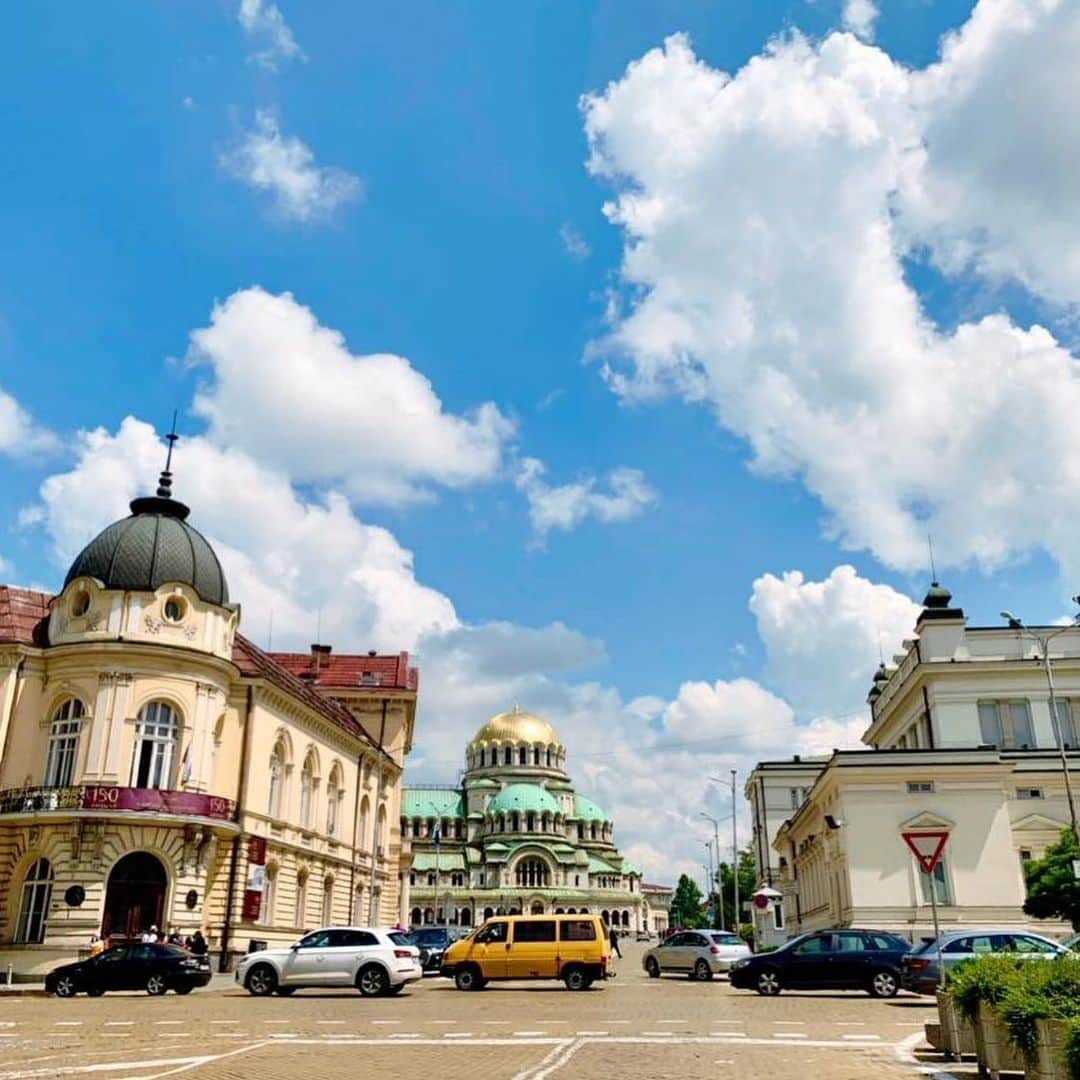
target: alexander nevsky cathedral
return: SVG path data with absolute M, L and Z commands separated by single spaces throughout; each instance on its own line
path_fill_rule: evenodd
M 413 926 L 434 923 L 468 927 L 496 914 L 593 912 L 618 929 L 658 931 L 666 927 L 669 891 L 642 885 L 641 874 L 619 852 L 614 843 L 612 819 L 594 803 L 575 792 L 566 770 L 566 750 L 556 732 L 545 719 L 517 708 L 490 718 L 467 745 L 465 774 L 461 787 L 406 787 L 402 796 L 402 843 L 411 843 L 412 859 L 408 880 L 410 920 Z

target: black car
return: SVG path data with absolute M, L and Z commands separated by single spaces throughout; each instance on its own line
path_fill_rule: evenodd
M 108 991 L 143 990 L 152 995 L 160 995 L 171 989 L 182 995 L 208 984 L 211 978 L 211 968 L 208 956 L 195 956 L 182 948 L 165 944 L 134 943 L 117 945 L 98 955 L 79 962 L 61 966 L 48 974 L 45 981 L 46 992 L 61 997 L 71 997 L 80 992 L 97 997 Z
M 911 949 L 910 943 L 897 935 L 875 930 L 845 929 L 804 934 L 787 942 L 774 952 L 757 955 L 735 962 L 729 974 L 732 987 L 755 990 L 765 996 L 777 995 L 782 989 L 823 990 L 830 989 L 861 990 L 878 997 L 893 997 L 901 986 L 901 960 Z
M 424 927 L 412 931 L 408 936 L 409 943 L 419 948 L 421 966 L 424 973 L 436 973 L 440 971 L 443 955 L 450 944 L 457 940 L 461 935 L 445 927 Z

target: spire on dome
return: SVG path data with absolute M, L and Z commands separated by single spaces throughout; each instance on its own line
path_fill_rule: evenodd
M 165 466 L 160 475 L 155 495 L 135 498 L 130 504 L 131 514 L 159 514 L 184 520 L 190 513 L 189 507 L 172 497 L 172 479 L 171 462 L 174 446 L 179 437 L 175 430 L 177 415 L 175 410 L 170 432 L 165 436 L 168 446 Z
M 170 432 L 165 437 L 169 445 L 164 469 L 160 475 L 156 495 L 161 498 L 171 498 L 172 477 L 171 466 L 171 460 L 174 446 L 179 437 L 176 431 L 177 410 L 174 411 Z

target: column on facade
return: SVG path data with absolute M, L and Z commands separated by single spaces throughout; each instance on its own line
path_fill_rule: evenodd
M 115 684 L 115 691 L 112 699 L 108 730 L 108 738 L 104 767 L 102 773 L 104 779 L 111 780 L 115 783 L 127 783 L 127 775 L 121 775 L 122 763 L 120 757 L 124 734 L 124 726 L 132 685 L 132 675 L 125 673 L 118 673 L 113 676 Z

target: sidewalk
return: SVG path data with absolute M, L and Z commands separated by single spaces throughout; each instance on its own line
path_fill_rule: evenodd
M 0 998 L 7 996 L 46 996 L 43 981 L 39 982 L 17 982 L 9 986 L 5 983 L 0 983 Z M 205 987 L 201 988 L 201 992 L 218 992 L 236 988 L 233 973 L 215 973 L 212 976 L 210 983 Z M 132 995 L 142 995 L 144 991 L 115 991 L 112 993 L 122 993 Z

